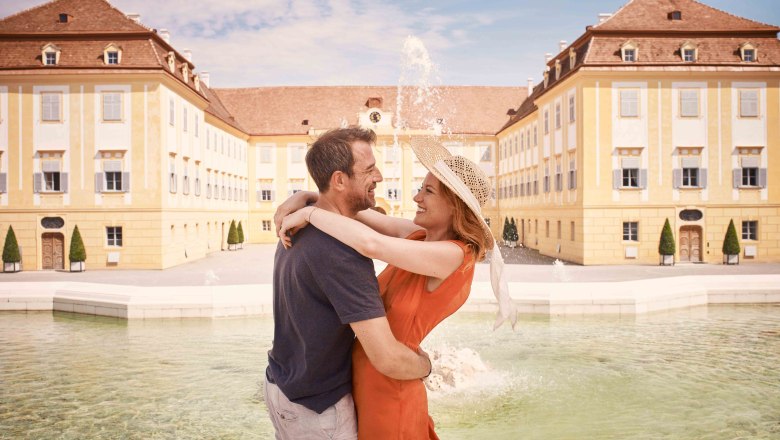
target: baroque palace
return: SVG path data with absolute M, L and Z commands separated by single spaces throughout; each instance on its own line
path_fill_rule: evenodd
M 678 261 L 721 262 L 721 244 L 730 219 L 741 233 L 742 261 L 780 261 L 780 55 L 779 28 L 737 17 L 691 0 L 632 0 L 614 14 L 604 14 L 572 44 L 560 43 L 560 53 L 546 57 L 542 82 L 521 87 L 436 86 L 422 90 L 412 87 L 299 87 L 209 88 L 209 73 L 196 71 L 191 50 L 174 48 L 169 31 L 145 27 L 137 14 L 124 14 L 104 0 L 56 0 L 0 20 L 0 240 L 13 225 L 21 249 L 24 271 L 67 268 L 67 249 L 77 224 L 86 245 L 88 268 L 168 268 L 225 248 L 229 223 L 241 221 L 248 243 L 275 243 L 272 219 L 276 206 L 295 190 L 314 189 L 303 160 L 308 145 L 327 129 L 356 123 L 378 132 L 375 154 L 386 179 L 379 185 L 377 202 L 388 214 L 411 217 L 416 209 L 411 198 L 426 172 L 408 147 L 412 136 L 438 134 L 450 150 L 478 162 L 494 182 L 495 198 L 484 211 L 498 237 L 506 217 L 515 218 L 521 243 L 548 255 L 583 264 L 655 264 L 661 227 L 668 218 L 674 231 Z M 423 91 L 426 105 L 416 105 Z

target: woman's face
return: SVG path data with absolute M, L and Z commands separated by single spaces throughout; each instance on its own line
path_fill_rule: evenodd
M 413 199 L 417 205 L 416 215 L 414 219 L 414 223 L 426 229 L 451 228 L 453 217 L 454 208 L 442 193 L 442 185 L 439 180 L 429 172 L 423 182 L 420 190 Z

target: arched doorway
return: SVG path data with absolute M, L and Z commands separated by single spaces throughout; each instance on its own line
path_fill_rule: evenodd
M 701 250 L 702 234 L 702 229 L 698 226 L 684 226 L 680 228 L 679 239 L 679 248 L 680 246 L 679 256 L 681 262 L 701 262 L 702 260 Z
M 44 233 L 42 236 L 42 270 L 60 270 L 64 269 L 64 236 L 60 233 Z

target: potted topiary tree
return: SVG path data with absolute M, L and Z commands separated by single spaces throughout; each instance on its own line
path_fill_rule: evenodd
M 244 234 L 241 221 L 240 220 L 237 227 L 238 243 L 241 249 L 243 249 L 243 244 L 245 240 Z
M 85 270 L 86 251 L 77 225 L 76 224 L 72 235 L 69 254 L 70 266 L 70 272 L 81 272 Z
M 723 264 L 739 264 L 739 255 L 741 250 L 736 230 L 734 224 L 733 219 L 731 219 L 726 232 L 722 248 L 723 256 Z
M 9 225 L 8 233 L 7 233 L 4 245 L 2 257 L 3 263 L 3 272 L 19 272 L 21 269 L 21 254 L 19 250 L 18 243 L 14 232 L 12 226 Z
M 509 234 L 510 226 L 508 217 L 505 217 L 505 220 L 502 232 L 502 239 L 504 243 L 505 246 L 507 246 L 509 241 Z
M 676 249 L 674 238 L 668 218 L 667 218 L 665 222 L 661 233 L 659 246 L 658 250 L 660 255 L 660 265 L 674 265 L 674 256 Z
M 236 225 L 234 220 L 232 220 L 229 229 L 227 240 L 229 250 L 235 250 L 235 247 L 238 242 L 238 235 Z
M 509 248 L 515 248 L 517 243 L 518 237 L 516 224 L 513 216 L 509 221 L 508 236 Z

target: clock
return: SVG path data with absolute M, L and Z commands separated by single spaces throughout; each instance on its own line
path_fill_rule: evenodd
M 369 114 L 369 118 L 371 122 L 376 123 L 377 123 L 380 121 L 382 116 L 379 112 L 375 111 Z

